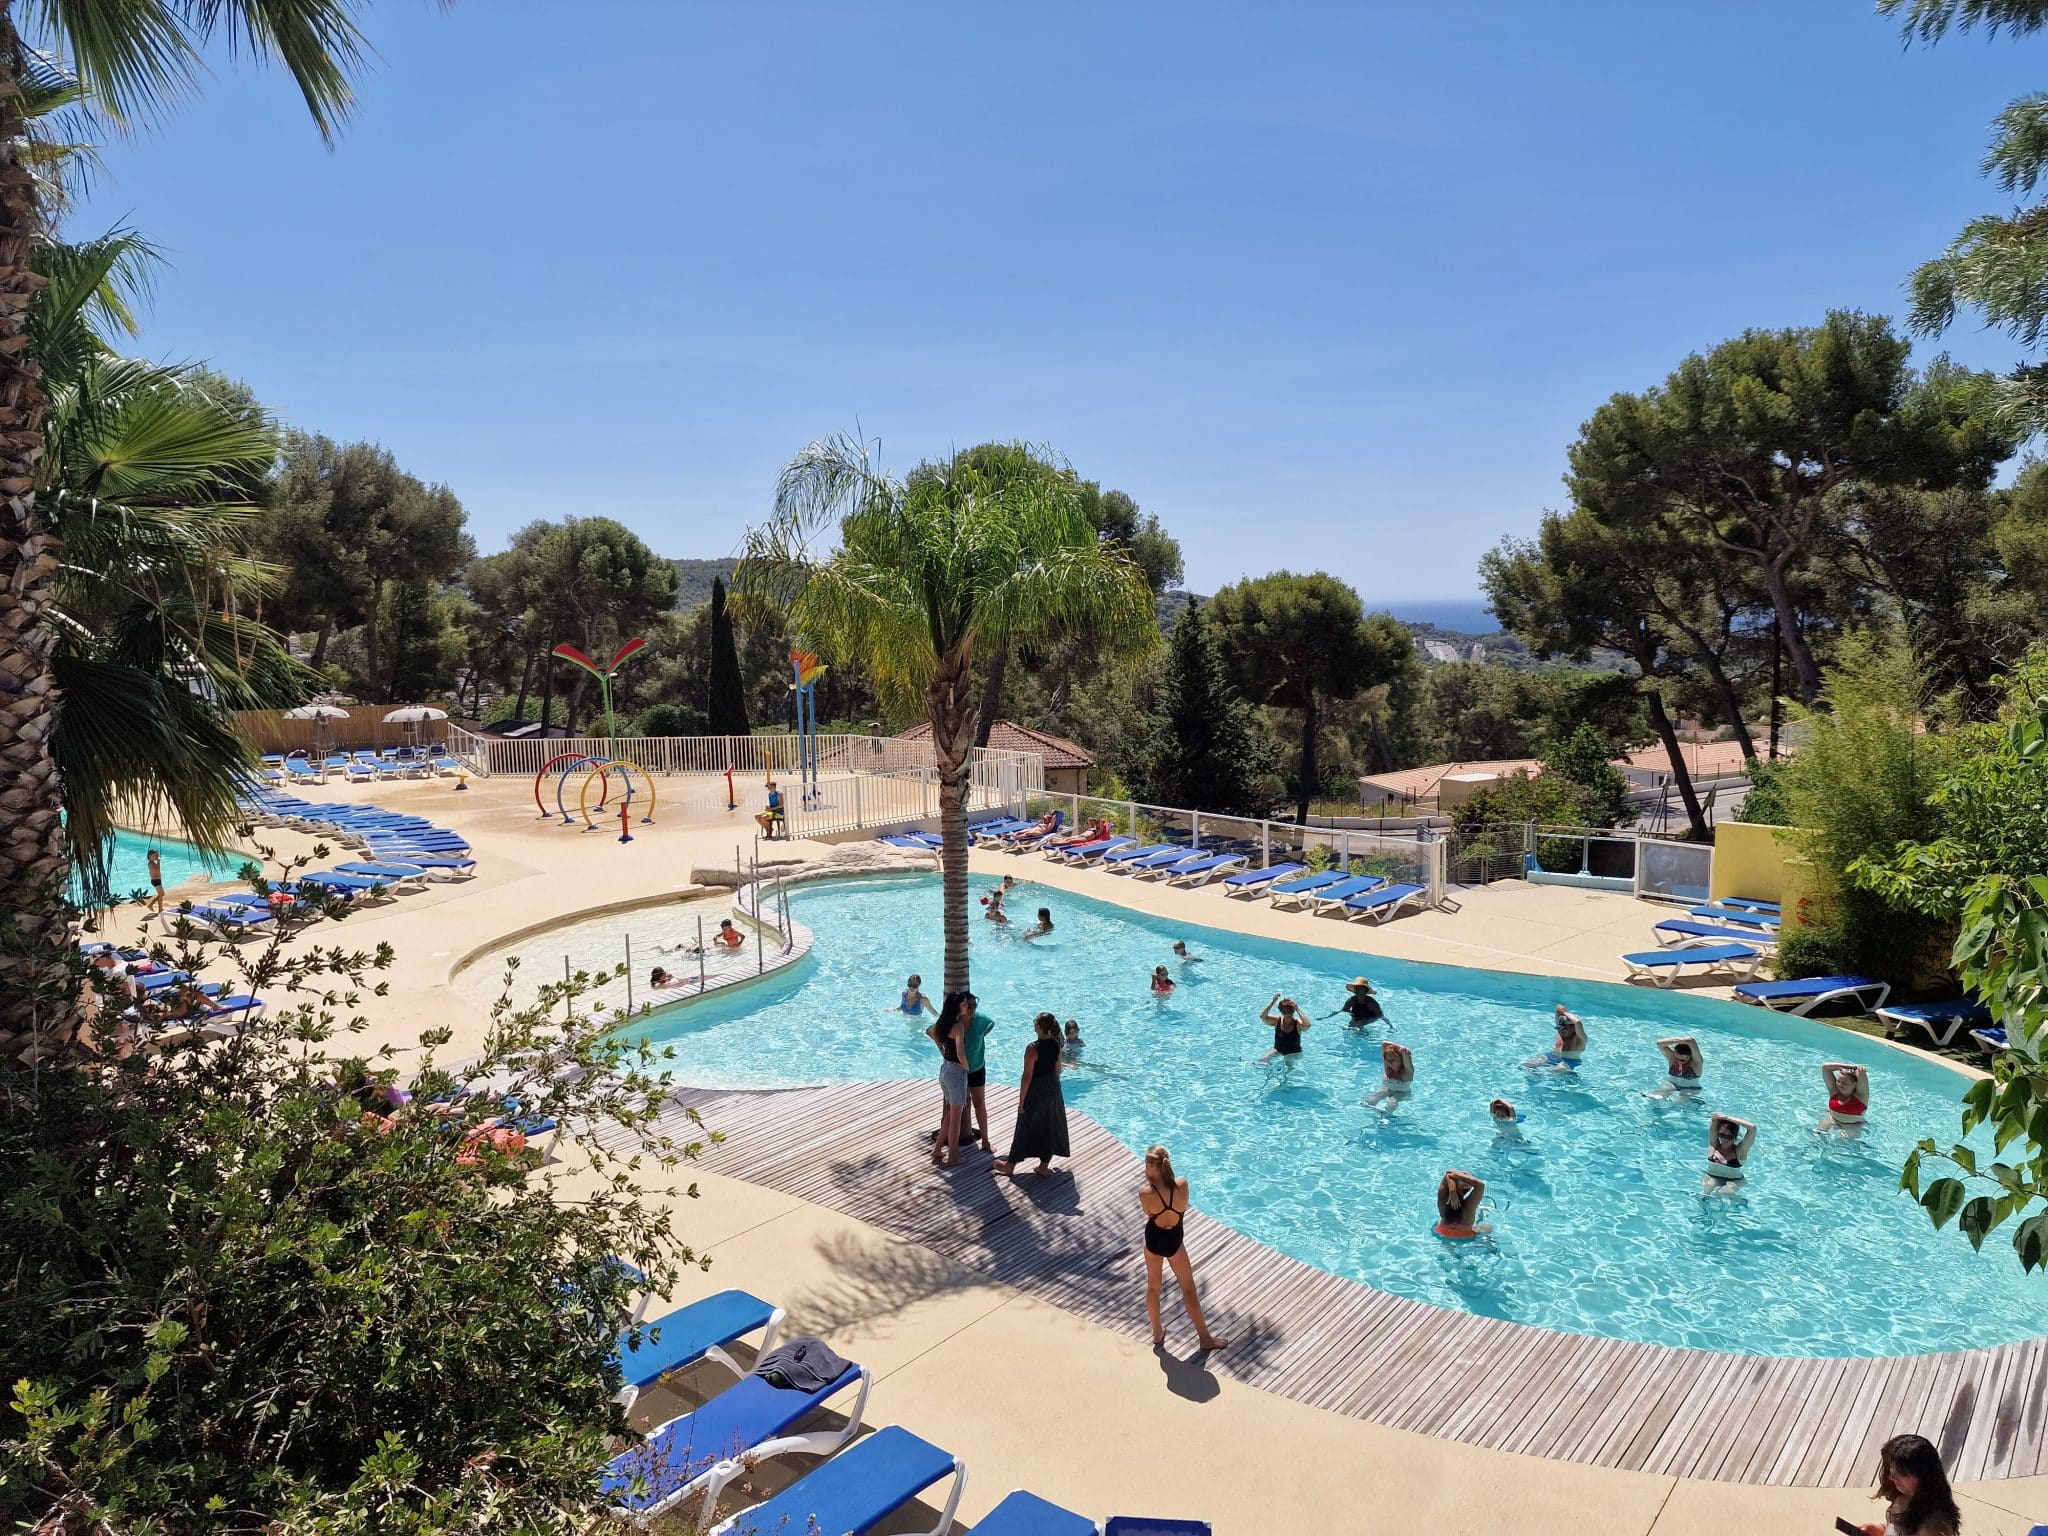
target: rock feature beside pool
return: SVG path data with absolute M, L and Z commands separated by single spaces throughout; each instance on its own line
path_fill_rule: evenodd
M 760 860 L 758 865 L 743 872 L 732 868 L 701 866 L 691 869 L 690 881 L 701 886 L 734 889 L 760 881 L 769 884 L 785 880 L 797 881 L 891 872 L 928 873 L 938 865 L 936 853 L 923 853 L 870 841 L 836 845 L 823 854 L 812 857 Z

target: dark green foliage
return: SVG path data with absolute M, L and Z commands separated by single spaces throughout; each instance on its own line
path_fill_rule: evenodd
M 1544 779 L 1553 779 L 1578 791 L 1582 825 L 1606 828 L 1618 826 L 1629 814 L 1627 777 L 1610 761 L 1619 753 L 1616 744 L 1591 725 L 1581 725 L 1545 754 L 1542 762 Z
M 1260 813 L 1260 790 L 1268 769 L 1264 745 L 1251 713 L 1230 680 L 1216 632 L 1201 603 L 1195 601 L 1182 614 L 1171 633 L 1161 728 L 1147 792 L 1156 803 L 1233 815 Z
M 710 642 L 709 675 L 706 714 L 708 734 L 724 736 L 745 736 L 750 731 L 731 619 L 727 609 L 726 590 L 723 580 L 714 579 L 710 599 Z
M 664 1288 L 692 1254 L 675 1246 L 666 1213 L 645 1203 L 624 1157 L 644 1154 L 651 1170 L 689 1152 L 651 1129 L 666 1089 L 646 1048 L 624 1045 L 574 1006 L 589 978 L 550 989 L 527 1011 L 499 1007 L 480 1054 L 453 1077 L 438 1055 L 449 1034 L 430 1030 L 415 1051 L 350 1052 L 348 1005 L 391 959 L 389 950 L 202 951 L 188 928 L 162 957 L 272 998 L 272 1015 L 219 1045 L 188 1043 L 122 1057 L 111 1023 L 93 1049 L 52 1039 L 39 1067 L 0 1057 L 0 1332 L 12 1407 L 0 1412 L 0 1522 L 8 1529 L 197 1536 L 266 1531 L 337 1535 L 573 1532 L 588 1529 L 596 1472 L 622 1423 L 611 1356 L 626 1315 L 627 1278 L 607 1261 L 623 1257 Z M 574 1161 L 596 1160 L 568 1199 L 531 1149 L 489 1133 L 508 1093 L 526 1115 L 562 1124 Z M 390 1082 L 415 1089 L 413 1104 L 395 1110 L 369 1092 Z M 605 1129 L 627 1132 L 623 1154 L 597 1146 Z M 493 1087 L 463 1102 L 451 1097 L 463 1082 Z M 175 1028 L 176 995 L 157 998 Z
M 448 607 L 426 581 L 410 580 L 389 583 L 380 602 L 377 622 L 383 631 L 387 670 L 384 691 L 391 702 L 436 702 L 450 686 L 465 649 L 462 634 L 451 625 Z
M 1321 715 L 1330 700 L 1351 697 L 1377 685 L 1388 684 L 1416 666 L 1412 640 L 1398 623 L 1368 624 L 1356 591 L 1323 571 L 1304 575 L 1283 571 L 1237 583 L 1217 593 L 1210 605 L 1235 682 L 1249 700 L 1300 712 L 1300 754 L 1293 787 L 1298 817 L 1306 818 L 1309 802 L 1324 784 L 1317 752 Z
M 1929 727 L 1924 686 L 1904 648 L 1859 640 L 1847 645 L 1822 694 L 1826 707 L 1801 721 L 1802 746 L 1777 773 L 1795 844 L 1810 865 L 1812 896 L 1798 923 L 1816 930 L 1811 949 L 1843 967 L 1909 988 L 1940 969 L 1952 932 L 1951 922 L 1878 897 L 1857 872 L 1863 860 L 1889 858 L 1897 847 L 1939 835 L 1944 816 L 1935 796 L 1956 750 L 1951 738 Z M 1797 945 L 1780 957 L 1780 974 L 1812 974 L 1792 969 L 1802 953 Z
M 646 709 L 637 717 L 633 729 L 634 734 L 645 737 L 668 737 L 699 736 L 707 734 L 707 718 L 701 711 L 685 705 L 659 704 Z
M 1747 824 L 1786 826 L 1792 825 L 1784 785 L 1785 764 L 1759 760 L 1750 767 L 1751 786 L 1733 820 Z
M 676 607 L 679 612 L 686 612 L 710 601 L 714 582 L 730 582 L 737 560 L 730 558 L 718 559 L 675 559 L 671 561 L 676 573 Z

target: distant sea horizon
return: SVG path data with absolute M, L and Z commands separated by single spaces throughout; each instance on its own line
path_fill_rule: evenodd
M 1472 634 L 1490 634 L 1499 630 L 1499 625 L 1484 600 L 1445 600 L 1396 600 L 1377 605 L 1404 622 L 1427 624 L 1441 629 Z

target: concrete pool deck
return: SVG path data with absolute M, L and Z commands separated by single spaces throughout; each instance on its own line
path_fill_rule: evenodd
M 678 1229 L 715 1267 L 684 1273 L 677 1301 L 737 1284 L 783 1301 L 797 1326 L 820 1332 L 878 1373 L 869 1423 L 899 1422 L 963 1456 L 973 1473 L 961 1515 L 969 1521 L 1021 1485 L 1095 1516 L 1122 1511 L 1203 1516 L 1229 1536 L 1285 1530 L 1567 1533 L 1573 1536 L 1688 1536 L 1735 1529 L 1827 1531 L 1836 1515 L 1871 1520 L 1876 1508 L 1856 1490 L 1748 1486 L 1592 1466 L 1466 1445 L 1325 1411 L 1248 1385 L 1179 1351 L 1161 1360 L 1143 1342 L 1000 1282 L 932 1248 L 813 1201 L 707 1169 L 682 1169 L 700 1197 L 679 1203 Z M 635 827 L 632 844 L 538 820 L 527 781 L 478 780 L 458 795 L 447 779 L 310 790 L 307 798 L 376 803 L 431 816 L 469 837 L 481 864 L 478 880 L 434 887 L 351 917 L 339 932 L 351 948 L 388 940 L 398 950 L 386 998 L 365 1000 L 369 1043 L 409 1044 L 428 1023 L 454 1028 L 456 1054 L 480 1043 L 486 1020 L 447 984 L 458 960 L 535 921 L 641 897 L 685 897 L 693 865 L 731 865 L 736 844 L 751 854 L 753 826 L 743 809 L 722 825 Z M 1217 889 L 1182 891 L 1054 866 L 1035 856 L 975 855 L 976 877 L 998 872 L 1217 928 L 1294 939 L 1348 951 L 1540 974 L 1620 980 L 1619 953 L 1646 946 L 1663 909 L 1622 896 L 1518 883 L 1454 892 L 1462 911 L 1410 915 L 1380 929 L 1226 900 Z M 1963 1486 L 1968 1530 L 2022 1536 L 2048 1506 L 2048 1477 L 2026 1476 Z M 257 838 L 288 853 L 311 848 L 312 838 L 266 831 Z M 133 930 L 133 908 L 114 914 L 108 928 Z M 1940 1439 L 1941 1424 L 1897 1424 Z M 2038 1412 L 2021 1429 L 2037 1447 Z

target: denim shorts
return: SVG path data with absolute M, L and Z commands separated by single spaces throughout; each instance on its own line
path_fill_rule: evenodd
M 944 1062 L 940 1070 L 940 1084 L 945 1105 L 955 1108 L 965 1107 L 969 1100 L 967 1071 L 962 1065 L 952 1062 Z

